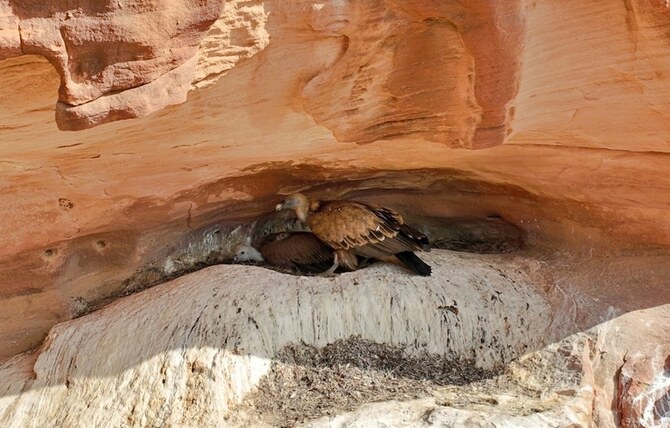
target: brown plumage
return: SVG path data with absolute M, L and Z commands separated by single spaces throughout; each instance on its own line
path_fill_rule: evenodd
M 281 233 L 269 235 L 260 248 L 260 252 L 268 263 L 275 266 L 292 268 L 310 272 L 322 272 L 326 270 L 333 264 L 334 256 L 334 251 L 317 238 L 312 233 L 306 232 L 294 232 L 292 233 Z
M 305 222 L 317 237 L 340 254 L 352 253 L 362 257 L 400 263 L 421 276 L 431 275 L 431 268 L 415 255 L 413 251 L 431 251 L 427 237 L 404 223 L 402 216 L 393 210 L 353 201 L 336 201 L 312 203 L 303 195 L 298 193 L 290 196 L 277 206 L 277 210 L 284 209 L 293 209 L 301 221 Z M 334 261 L 339 262 L 339 257 Z
M 249 261 L 260 262 L 264 261 L 273 266 L 287 268 L 312 273 L 320 273 L 325 271 L 333 265 L 336 251 L 327 245 L 310 232 L 285 232 L 268 235 L 264 240 L 257 252 L 249 243 L 239 247 L 233 260 L 242 262 Z M 357 259 L 354 255 L 353 260 L 347 258 L 347 262 L 339 265 L 344 269 L 353 270 L 357 267 Z

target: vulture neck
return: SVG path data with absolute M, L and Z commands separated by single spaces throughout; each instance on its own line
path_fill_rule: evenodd
M 306 222 L 309 214 L 309 207 L 306 205 L 301 205 L 295 208 L 296 215 L 299 220 L 304 223 Z
M 314 201 L 310 202 L 308 198 L 301 194 L 296 194 L 293 201 L 292 207 L 295 212 L 297 217 L 301 222 L 306 223 L 308 217 L 311 212 L 317 211 L 321 203 L 318 201 Z

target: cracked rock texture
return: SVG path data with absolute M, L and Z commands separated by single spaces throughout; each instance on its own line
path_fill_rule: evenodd
M 571 426 L 634 426 L 663 427 L 670 419 L 667 409 L 668 373 L 654 363 L 669 358 L 667 343 L 662 341 L 670 331 L 670 305 L 660 306 L 606 320 L 612 313 L 601 313 L 606 321 L 584 332 L 571 334 L 545 347 L 552 321 L 568 315 L 559 313 L 545 290 L 543 263 L 520 256 L 469 255 L 437 250 L 426 257 L 436 270 L 433 278 L 410 277 L 396 267 L 380 265 L 334 278 L 296 277 L 253 267 L 223 265 L 211 267 L 120 300 L 101 310 L 55 327 L 37 353 L 14 358 L 0 367 L 0 422 L 5 426 L 294 426 L 367 426 L 374 421 L 386 426 L 560 427 Z M 342 350 L 330 350 L 329 376 L 330 383 L 320 384 L 317 394 L 330 394 L 333 402 L 347 402 L 347 408 L 311 405 L 308 399 L 291 402 L 292 395 L 272 388 L 271 371 L 299 372 L 309 379 L 327 366 L 322 362 L 306 373 L 308 360 L 300 356 L 299 346 L 321 348 L 341 340 L 350 341 Z M 421 375 L 438 355 L 444 370 L 474 373 L 465 382 L 443 383 Z M 366 403 L 366 384 L 380 378 L 395 386 L 385 403 Z M 387 368 L 374 355 L 405 354 L 406 358 Z M 355 340 L 382 344 L 368 352 Z M 290 359 L 278 355 L 288 345 L 293 346 Z M 288 406 L 296 406 L 298 417 L 286 417 Z M 402 400 L 403 391 L 413 391 L 409 399 Z M 647 323 L 651 329 L 639 330 L 639 323 Z M 651 363 L 641 355 L 657 355 Z M 299 384 L 292 386 L 295 394 L 301 393 Z M 272 361 L 286 361 L 279 369 Z M 394 346 L 396 350 L 383 351 L 383 346 Z M 645 419 L 633 419 L 635 410 Z M 337 382 L 350 382 L 340 390 Z M 650 370 L 630 370 L 639 365 Z M 483 371 L 467 369 L 471 364 Z

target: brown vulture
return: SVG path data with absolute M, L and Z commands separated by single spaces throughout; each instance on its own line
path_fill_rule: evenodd
M 326 274 L 331 273 L 343 262 L 344 257 L 350 258 L 352 254 L 366 258 L 398 263 L 406 267 L 420 276 L 430 276 L 432 268 L 415 255 L 413 251 L 430 251 L 429 241 L 426 236 L 406 224 L 400 214 L 388 208 L 377 207 L 354 201 L 338 201 L 310 202 L 303 194 L 297 193 L 289 196 L 276 206 L 277 211 L 288 209 L 294 210 L 298 218 L 309 227 L 312 233 L 335 251 L 334 263 Z
M 283 232 L 269 235 L 264 239 L 258 250 L 251 246 L 249 240 L 243 245 L 238 248 L 233 260 L 237 262 L 266 262 L 273 266 L 285 268 L 311 273 L 321 273 L 328 270 L 334 263 L 335 251 L 310 232 Z M 355 270 L 358 265 L 357 257 L 352 254 L 346 254 L 339 266 L 346 270 Z

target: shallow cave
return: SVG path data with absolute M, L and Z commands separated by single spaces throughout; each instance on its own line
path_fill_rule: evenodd
M 119 232 L 96 234 L 49 247 L 40 253 L 41 260 L 61 266 L 59 274 L 78 282 L 87 267 L 93 273 L 104 262 L 117 256 L 120 270 L 112 271 L 102 295 L 72 294 L 69 317 L 78 319 L 52 329 L 36 350 L 12 359 L 3 365 L 5 395 L 20 408 L 32 405 L 35 396 L 63 384 L 70 395 L 59 398 L 65 406 L 76 397 L 103 414 L 97 397 L 84 394 L 91 388 L 116 388 L 116 376 L 129 376 L 153 389 L 156 373 L 171 392 L 158 394 L 165 403 L 178 403 L 177 392 L 200 408 L 209 408 L 215 395 L 220 411 L 196 417 L 206 426 L 216 415 L 237 426 L 293 426 L 337 419 L 364 422 L 387 418 L 392 425 L 401 410 L 413 420 L 479 420 L 484 425 L 488 414 L 515 426 L 555 426 L 568 418 L 586 421 L 596 416 L 579 410 L 596 399 L 585 392 L 585 385 L 597 383 L 622 407 L 626 405 L 618 386 L 628 381 L 619 373 L 625 365 L 623 349 L 615 354 L 602 342 L 615 333 L 624 345 L 637 322 L 625 312 L 655 309 L 652 301 L 624 299 L 632 284 L 653 288 L 657 277 L 667 275 L 667 255 L 659 248 L 622 248 L 593 233 L 587 249 L 560 235 L 565 222 L 587 214 L 596 218 L 600 214 L 573 207 L 569 219 L 547 215 L 557 204 L 520 191 L 511 200 L 512 188 L 421 171 L 422 188 L 414 184 L 419 173 L 377 172 L 374 176 L 307 186 L 307 194 L 367 201 L 397 209 L 432 241 L 432 252 L 420 254 L 435 270 L 430 278 L 415 277 L 397 266 L 376 262 L 363 269 L 326 278 L 264 266 L 230 264 L 236 249 L 249 236 L 256 243 L 272 232 L 305 229 L 291 214 L 271 212 L 279 196 L 269 195 L 252 203 L 225 206 L 189 218 L 186 230 L 178 223 L 167 234 L 163 225 L 139 238 Z M 123 249 L 139 245 L 149 248 L 170 242 L 163 252 L 150 251 L 133 272 L 126 268 Z M 116 407 L 132 415 L 150 412 L 165 423 L 174 419 L 151 403 Z M 100 365 L 91 357 L 127 336 L 129 328 L 136 347 L 109 350 L 111 360 Z M 44 371 L 55 357 L 81 361 L 77 368 L 63 368 L 49 374 Z M 30 366 L 36 380 L 27 385 L 20 374 Z M 599 284 L 606 284 L 610 294 L 604 299 Z M 391 402 L 401 403 L 393 412 L 384 406 Z M 135 329 L 151 319 L 151 329 Z
M 128 7 L 53 5 L 24 0 L 0 4 L 0 212 L 0 426 L 409 426 L 662 427 L 669 424 L 670 203 L 667 108 L 670 103 L 666 38 L 667 11 L 662 2 L 509 2 L 381 2 L 181 1 L 164 10 L 141 0 Z M 422 279 L 386 262 L 328 278 L 229 263 L 237 247 L 249 237 L 256 244 L 271 232 L 302 227 L 273 210 L 280 196 L 298 191 L 323 199 L 355 199 L 393 208 L 431 239 L 433 250 L 420 256 L 435 269 L 432 277 Z M 70 73 L 89 61 L 95 66 L 86 73 Z

